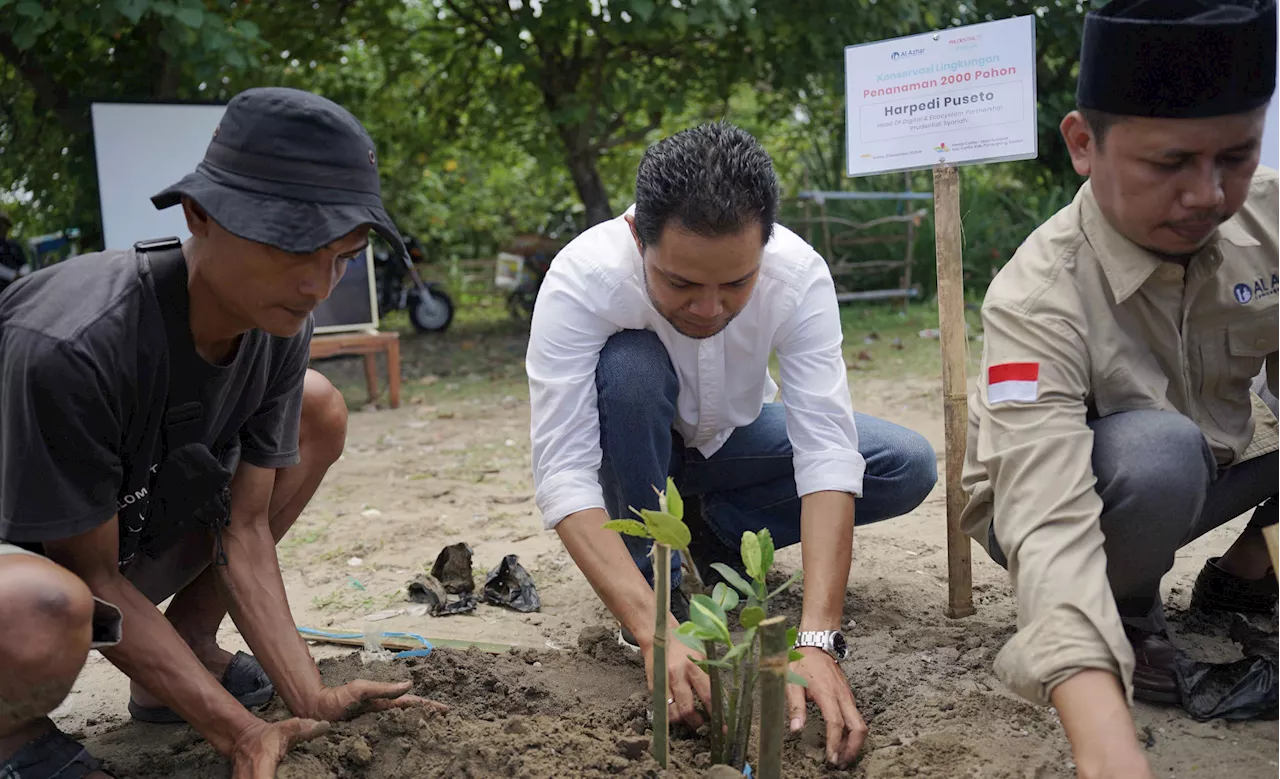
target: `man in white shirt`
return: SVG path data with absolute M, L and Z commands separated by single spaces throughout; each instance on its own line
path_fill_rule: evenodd
M 700 499 L 703 517 L 685 516 L 700 543 L 691 552 L 705 581 L 716 578 L 709 565 L 720 561 L 740 569 L 741 533 L 768 527 L 778 547 L 801 542 L 805 575 L 800 650 L 806 657 L 793 666 L 809 683 L 787 689 L 792 730 L 803 728 L 806 696 L 819 706 L 827 725 L 827 758 L 840 766 L 855 758 L 867 731 L 838 662 L 847 652 L 840 629 L 850 564 L 856 498 L 860 525 L 904 514 L 917 506 L 936 483 L 936 455 L 924 438 L 903 428 L 852 411 L 842 350 L 842 333 L 834 286 L 825 260 L 793 232 L 775 223 L 779 190 L 770 158 L 753 137 L 724 123 L 704 125 L 669 137 L 647 150 L 637 173 L 636 204 L 622 216 L 587 230 L 557 255 L 537 297 L 527 358 L 532 410 L 531 432 L 537 505 L 610 611 L 641 648 L 651 684 L 654 594 L 648 542 L 602 529 L 606 520 L 629 516 L 628 506 L 657 509 L 656 487 L 672 476 L 682 493 Z M 701 723 L 694 696 L 709 701 L 709 678 L 682 652 L 671 652 L 667 661 L 674 716 L 697 728 Z M 773 402 L 779 389 L 768 374 L 770 353 L 776 350 L 782 382 L 782 404 Z M 674 591 L 672 624 L 687 616 L 687 603 Z M 673 553 L 673 585 L 679 581 L 680 561 Z

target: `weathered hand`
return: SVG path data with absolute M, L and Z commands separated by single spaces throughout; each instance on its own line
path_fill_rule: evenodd
M 258 720 L 239 734 L 235 742 L 230 758 L 232 765 L 232 779 L 274 779 L 278 765 L 288 751 L 298 742 L 312 739 L 326 732 L 329 728 L 328 723 L 307 719 L 289 719 L 280 722 L 270 723 Z
M 821 649 L 806 647 L 799 650 L 805 657 L 792 664 L 791 669 L 804 678 L 808 684 L 807 688 L 788 684 L 787 697 L 791 731 L 798 731 L 804 727 L 806 716 L 806 699 L 817 704 L 826 723 L 827 735 L 826 749 L 828 760 L 838 766 L 848 765 L 858 753 L 868 732 L 866 724 L 858 711 L 847 679 L 835 660 Z
M 395 683 L 382 683 L 365 680 L 356 680 L 341 686 L 324 688 L 306 714 L 316 719 L 328 721 L 337 721 L 372 711 L 381 711 L 394 708 L 405 708 L 422 707 L 439 712 L 447 711 L 449 706 L 413 695 L 406 694 L 411 687 L 411 682 Z
M 702 726 L 703 718 L 696 707 L 696 699 L 701 699 L 706 709 L 710 710 L 710 677 L 689 658 L 702 659 L 702 657 L 677 641 L 671 641 L 666 652 L 669 696 L 674 701 L 669 707 L 670 719 L 682 721 L 692 729 Z M 649 691 L 653 686 L 653 657 L 652 646 L 644 646 L 642 648 Z

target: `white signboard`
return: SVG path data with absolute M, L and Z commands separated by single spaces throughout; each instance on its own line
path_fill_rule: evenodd
M 1036 158 L 1037 152 L 1034 15 L 1007 19 L 846 47 L 847 174 L 855 176 L 932 167 L 942 162 L 954 165 Z
M 1266 128 L 1262 133 L 1262 164 L 1280 171 L 1280 90 L 1276 90 L 1276 94 L 1271 96 L 1271 105 L 1267 107 L 1267 121 Z M 1280 37 L 1276 37 L 1276 48 L 1277 56 L 1280 56 Z

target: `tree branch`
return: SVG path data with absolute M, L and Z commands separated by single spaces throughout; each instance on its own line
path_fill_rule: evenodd
M 611 138 L 605 138 L 591 147 L 593 153 L 598 154 L 615 147 L 643 140 L 648 134 L 661 126 L 662 118 L 662 111 L 652 111 L 648 122 L 645 127 Z

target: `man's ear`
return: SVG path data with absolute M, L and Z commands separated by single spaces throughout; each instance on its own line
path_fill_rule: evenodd
M 192 236 L 204 238 L 208 236 L 211 224 L 211 220 L 207 213 L 192 199 L 184 195 L 182 199 L 182 205 L 188 228 Z
M 638 252 L 643 256 L 645 247 L 638 233 L 634 216 L 630 214 L 623 216 L 629 227 L 632 235 L 637 247 Z
M 1092 159 L 1097 150 L 1096 138 L 1094 132 L 1080 112 L 1073 110 L 1066 115 L 1060 124 L 1060 131 L 1068 149 L 1074 170 L 1080 175 L 1087 177 L 1091 174 Z

